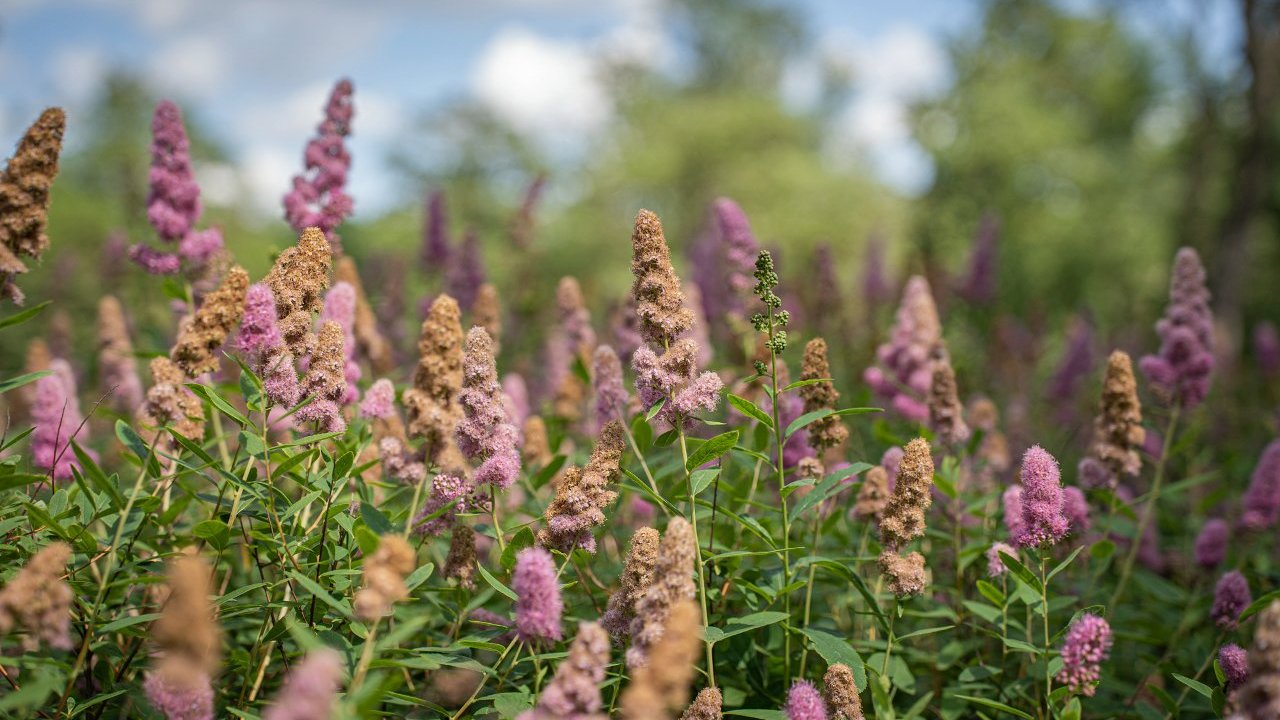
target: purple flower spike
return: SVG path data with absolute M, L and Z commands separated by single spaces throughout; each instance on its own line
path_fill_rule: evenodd
M 1229 537 L 1229 529 L 1227 523 L 1221 519 L 1215 518 L 1209 520 L 1205 523 L 1196 539 L 1194 548 L 1196 563 L 1205 569 L 1213 569 L 1217 567 L 1225 560 Z
M 65 481 L 73 478 L 72 468 L 79 470 L 80 466 L 69 444 L 78 431 L 83 432 L 80 427 L 83 420 L 71 369 L 64 360 L 54 359 L 50 365 L 51 374 L 36 381 L 31 417 L 35 428 L 32 434 L 31 447 L 33 461 L 36 466 L 49 472 L 55 481 Z M 92 457 L 97 457 L 93 450 L 85 450 Z M 80 440 L 85 438 L 81 433 Z
M 438 190 L 431 193 L 424 204 L 425 214 L 421 252 L 421 259 L 424 270 L 438 276 L 447 265 L 451 256 L 449 231 L 444 192 Z
M 746 303 L 755 284 L 753 273 L 759 246 L 744 212 L 733 200 L 721 197 L 712 203 L 706 227 L 690 250 L 695 282 L 701 295 L 702 308 L 706 318 L 714 325 L 720 326 L 726 318 L 735 317 L 741 319 L 746 317 Z
M 153 141 L 151 147 L 152 163 L 149 175 L 149 192 L 146 203 L 148 221 L 163 240 L 173 243 L 182 239 L 190 232 L 201 213 L 200 192 L 193 175 L 189 152 L 189 143 L 180 110 L 174 103 L 164 99 L 155 108 L 152 123 Z
M 1064 512 L 1069 522 L 1070 532 L 1079 537 L 1090 528 L 1091 524 L 1087 500 L 1082 490 L 1074 486 L 1064 487 Z
M 929 419 L 928 406 L 923 402 L 932 383 L 933 365 L 931 357 L 941 342 L 941 328 L 936 308 L 927 280 L 921 276 L 913 276 L 906 285 L 889 339 L 877 348 L 877 365 L 867 368 L 863 375 L 864 380 L 878 396 L 886 400 L 898 414 L 910 420 L 923 423 Z
M 325 648 L 318 651 L 312 651 L 299 663 L 291 669 L 274 703 L 263 713 L 263 720 L 317 720 L 330 717 L 343 672 L 342 658 L 335 650 Z
M 236 348 L 247 356 L 252 366 L 260 372 L 262 363 L 270 351 L 281 346 L 284 342 L 277 325 L 277 313 L 274 295 L 268 285 L 262 282 L 251 285 L 247 290 L 244 303 L 244 310 L 236 342 Z
M 524 549 L 518 553 L 512 579 L 512 588 L 517 595 L 516 610 L 516 629 L 521 640 L 527 642 L 542 640 L 560 640 L 562 636 L 561 621 L 563 603 L 552 556 L 544 548 L 534 546 Z
M 1255 531 L 1271 528 L 1280 520 L 1280 440 L 1273 440 L 1264 450 L 1251 477 L 1250 483 L 1241 500 L 1242 512 L 1241 522 L 1244 527 Z
M 974 304 L 988 304 L 995 298 L 998 283 L 997 270 L 998 241 L 1000 233 L 1000 220 L 994 213 L 988 212 L 983 215 L 976 233 L 967 273 L 957 290 L 960 296 Z
M 1214 363 L 1213 346 L 1213 319 L 1209 306 L 1210 294 L 1205 284 L 1205 270 L 1197 253 L 1192 248 L 1182 248 L 1177 253 L 1171 280 L 1169 305 L 1164 316 L 1155 326 L 1162 342 L 1157 354 L 1143 357 L 1139 365 L 1154 389 L 1170 401 L 1188 409 L 1200 404 L 1207 395 Z
M 890 285 L 885 268 L 884 253 L 885 242 L 883 236 L 877 232 L 870 235 L 867 241 L 864 256 L 861 283 L 862 294 L 867 304 L 874 307 L 890 299 L 893 294 L 893 289 Z
M 821 694 L 811 682 L 804 680 L 798 680 L 793 684 L 788 693 L 785 713 L 788 720 L 827 720 L 828 716 L 826 704 Z
M 1061 652 L 1063 666 L 1057 676 L 1058 681 L 1067 685 L 1071 692 L 1092 696 L 1101 677 L 1100 664 L 1107 659 L 1113 640 L 1111 628 L 1105 619 L 1093 614 L 1084 614 L 1069 627 Z
M 1239 571 L 1231 571 L 1222 576 L 1216 586 L 1214 599 L 1211 611 L 1211 617 L 1221 630 L 1227 631 L 1235 629 L 1239 621 L 1240 614 L 1253 601 L 1247 579 Z
M 390 380 L 383 378 L 376 381 L 365 394 L 359 409 L 360 417 L 374 419 L 388 419 L 395 414 L 395 388 Z
M 1253 346 L 1255 358 L 1260 371 L 1265 375 L 1272 377 L 1280 374 L 1280 333 L 1271 321 L 1262 321 L 1255 325 L 1253 331 Z
M 1021 470 L 1022 495 L 1021 502 L 1021 523 L 1013 538 L 1014 544 L 1024 548 L 1052 545 L 1060 541 L 1069 529 L 1069 521 L 1064 512 L 1065 500 L 1064 492 L 1060 482 L 1060 473 L 1057 460 L 1038 445 L 1029 449 L 1024 455 Z
M 482 256 L 480 238 L 476 231 L 468 229 L 460 246 L 450 256 L 445 275 L 445 291 L 457 301 L 461 309 L 465 311 L 470 310 L 481 286 L 486 282 L 487 276 Z
M 351 122 L 354 114 L 353 85 L 348 79 L 342 79 L 334 86 L 326 105 L 324 118 L 317 128 L 317 135 L 309 141 L 304 151 L 304 173 L 294 177 L 292 189 L 283 199 L 286 220 L 297 233 L 308 227 L 318 227 L 324 232 L 335 252 L 340 248 L 334 230 L 353 210 L 353 201 L 344 189 L 351 162 L 351 158 L 344 141 L 351 131 Z
M 129 256 L 132 261 L 148 273 L 155 275 L 170 275 L 177 274 L 181 268 L 181 259 L 178 254 L 161 252 L 145 244 L 134 244 L 129 249 Z
M 1249 676 L 1248 660 L 1246 651 L 1238 645 L 1229 643 L 1220 648 L 1218 658 L 1219 665 L 1222 669 L 1228 691 L 1238 688 L 1248 680 Z
M 359 400 L 359 390 L 357 384 L 363 374 L 355 356 L 357 344 L 354 332 L 356 305 L 356 291 L 350 283 L 340 281 L 333 284 L 325 296 L 320 322 L 331 321 L 337 322 L 342 329 L 344 338 L 344 377 L 346 381 L 346 389 L 340 401 L 342 405 L 350 405 Z

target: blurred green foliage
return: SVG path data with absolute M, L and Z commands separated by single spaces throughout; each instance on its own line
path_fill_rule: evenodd
M 411 185 L 446 189 L 457 237 L 464 225 L 480 231 L 491 277 L 511 294 L 503 299 L 518 321 L 553 315 L 555 282 L 565 273 L 579 276 L 598 319 L 628 292 L 629 228 L 638 207 L 659 211 L 676 253 L 697 234 L 713 197 L 731 195 L 745 208 L 762 243 L 778 249 L 784 287 L 806 287 L 812 248 L 830 242 L 861 354 L 874 342 L 855 292 L 866 237 L 877 229 L 887 235 L 893 272 L 927 272 L 947 314 L 989 332 L 998 316 L 1012 310 L 1034 333 L 1056 333 L 1073 313 L 1090 317 L 1109 340 L 1150 341 L 1149 324 L 1163 301 L 1168 263 L 1177 244 L 1194 243 L 1214 269 L 1225 215 L 1232 210 L 1242 139 L 1256 126 L 1274 140 L 1277 113 L 1251 102 L 1247 63 L 1231 73 L 1210 72 L 1197 57 L 1195 28 L 1140 35 L 1106 8 L 1085 13 L 1045 0 L 995 0 L 984 5 L 980 25 L 948 47 L 955 81 L 944 93 L 914 109 L 913 124 L 937 171 L 933 186 L 919 199 L 902 197 L 881 186 L 855 161 L 831 157 L 835 111 L 857 82 L 832 71 L 823 81 L 827 99 L 806 110 L 784 104 L 779 91 L 781 70 L 808 50 L 815 32 L 795 10 L 765 2 L 672 0 L 666 16 L 678 41 L 682 71 L 674 77 L 629 64 L 604 67 L 616 105 L 611 124 L 579 157 L 560 158 L 522 137 L 481 106 L 466 102 L 433 111 L 404 140 L 394 162 Z M 158 281 L 129 266 L 111 276 L 101 256 L 108 233 L 123 229 L 133 242 L 152 238 L 144 216 L 151 94 L 135 80 L 117 74 L 107 82 L 92 113 L 71 120 L 83 141 L 66 157 L 52 207 L 50 260 L 24 280 L 31 298 L 52 297 L 76 317 L 88 317 L 99 294 L 109 288 L 153 315 L 136 318 L 142 352 L 162 351 L 172 330 Z M 416 203 L 374 218 L 357 215 L 342 228 L 347 249 L 369 273 L 376 265 L 409 268 L 402 333 L 412 338 L 418 300 L 439 288 L 416 264 L 423 209 Z M 1277 181 L 1271 173 L 1263 201 L 1245 207 L 1248 261 L 1240 274 L 1214 277 L 1220 283 L 1249 284 L 1237 307 L 1225 309 L 1239 343 L 1246 327 L 1234 319 L 1276 315 L 1277 302 L 1265 283 L 1276 266 Z M 999 252 L 1000 296 L 994 308 L 968 309 L 940 290 L 964 269 L 973 232 L 987 210 L 999 215 L 1003 228 Z M 291 237 L 285 223 L 227 207 L 210 207 L 203 222 L 221 225 L 238 260 L 257 276 Z M 537 240 L 528 252 L 511 252 L 507 230 L 527 184 L 546 172 L 548 187 L 537 215 Z M 234 154 L 208 141 L 197 114 L 187 113 L 197 162 L 221 161 Z M 387 284 L 374 277 L 368 292 L 379 303 Z M 5 347 L 0 358 L 12 367 L 22 348 Z M 90 333 L 81 333 L 76 342 L 88 349 Z

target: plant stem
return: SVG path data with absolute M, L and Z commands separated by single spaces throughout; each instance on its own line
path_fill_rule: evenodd
M 382 619 L 378 619 L 370 628 L 364 642 L 360 658 L 354 673 L 348 694 L 354 694 L 362 684 L 374 655 L 376 636 Z
M 474 702 L 479 693 L 485 687 L 485 681 L 477 684 L 476 688 L 468 699 L 449 720 L 458 720 Z M 502 663 L 508 654 L 518 641 L 518 638 L 513 637 L 493 665 L 495 671 Z M 518 653 L 517 658 L 513 661 L 512 668 L 518 659 Z
M 1051 697 L 1052 691 L 1052 677 L 1049 667 L 1049 656 L 1051 652 L 1049 622 L 1049 609 L 1047 595 L 1047 549 L 1041 548 L 1040 553 L 1041 597 L 1042 605 L 1041 609 L 1043 624 L 1045 671 L 1045 718 L 1052 717 Z
M 693 492 L 692 475 L 688 468 L 688 458 L 686 434 L 683 428 L 683 419 L 677 415 L 676 420 L 683 463 L 689 495 L 690 509 L 690 521 L 695 541 L 695 560 L 697 567 L 700 601 L 702 613 L 702 622 L 705 629 L 709 624 L 709 619 L 704 565 L 698 539 L 696 499 Z M 707 676 L 710 687 L 716 687 L 714 664 L 713 645 L 710 640 L 706 640 L 707 664 Z
M 803 617 L 803 627 L 806 631 L 810 626 L 812 597 L 816 571 L 816 564 L 810 561 L 808 570 Z M 810 558 L 815 552 L 820 540 L 822 521 L 821 514 L 815 510 L 815 517 L 812 547 L 810 551 Z M 802 651 L 799 673 L 799 677 L 804 677 L 809 651 L 807 642 Z
M 1160 456 L 1158 460 L 1152 487 L 1139 519 L 1136 535 L 1132 539 L 1122 570 L 1119 582 L 1107 606 L 1111 610 L 1115 609 L 1123 598 L 1140 546 L 1154 514 L 1164 479 L 1169 450 L 1172 444 L 1180 413 L 1180 407 L 1176 404 L 1172 407 L 1169 420 L 1163 440 Z
M 783 530 L 782 547 L 783 561 L 784 610 L 787 615 L 789 625 L 791 616 L 791 594 L 786 588 L 790 585 L 791 571 L 789 556 L 790 519 L 785 488 L 784 439 L 780 421 L 780 414 L 777 379 L 777 352 L 770 342 L 770 376 L 772 415 L 776 449 L 776 466 Z M 791 632 L 784 632 L 784 661 L 787 679 L 791 677 Z M 774 340 L 773 321 L 774 314 L 771 306 L 769 312 L 769 335 L 770 341 Z

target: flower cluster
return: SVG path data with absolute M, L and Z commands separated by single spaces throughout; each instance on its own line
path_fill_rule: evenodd
M 65 114 L 61 108 L 48 108 L 26 131 L 0 177 L 0 298 L 8 298 L 18 305 L 23 304 L 24 295 L 13 281 L 16 275 L 29 272 L 21 258 L 25 256 L 39 261 L 50 242 L 45 232 L 47 221 L 51 187 L 58 172 L 58 163 L 65 127 Z
M 876 354 L 879 365 L 868 368 L 864 373 L 864 379 L 874 392 L 890 401 L 890 405 L 897 413 L 910 420 L 924 422 L 929 419 L 929 410 L 924 401 L 932 383 L 932 358 L 941 341 L 941 328 L 935 304 L 927 281 L 921 276 L 912 276 L 907 282 L 889 340 L 877 348 Z
M 1176 255 L 1169 293 L 1170 302 L 1165 315 L 1155 326 L 1161 340 L 1159 353 L 1141 358 L 1140 367 L 1155 389 L 1172 402 L 1186 408 L 1198 406 L 1206 397 L 1214 364 L 1213 345 L 1213 318 L 1209 306 L 1210 294 L 1205 284 L 1206 273 L 1198 254 L 1193 249 L 1184 247 Z
M 1139 451 L 1145 439 L 1140 402 L 1129 356 L 1118 349 L 1109 358 L 1102 392 L 1101 409 L 1094 423 L 1094 436 L 1088 454 L 1079 464 L 1080 481 L 1089 487 L 1106 487 L 1114 489 L 1122 478 L 1137 476 L 1141 469 L 1141 456 Z
M 1105 619 L 1087 612 L 1074 622 L 1067 631 L 1061 652 L 1063 666 L 1057 675 L 1057 680 L 1067 685 L 1071 692 L 1092 696 L 1100 677 L 1100 666 L 1108 657 L 1113 640 L 1111 628 Z
M 553 559 L 549 552 L 539 547 L 532 547 L 522 550 L 517 556 L 512 578 L 512 588 L 517 595 L 516 610 L 516 629 L 521 641 L 532 643 L 542 640 L 560 640 L 562 636 L 561 620 L 563 609 L 563 602 Z
M 352 158 L 345 146 L 345 138 L 351 133 L 351 124 L 354 113 L 353 86 L 350 80 L 342 79 L 336 83 L 327 100 L 323 119 L 317 128 L 317 134 L 307 144 L 303 155 L 305 172 L 293 178 L 291 191 L 284 196 L 283 202 L 286 220 L 297 233 L 311 227 L 319 228 L 331 245 L 334 252 L 340 251 L 340 244 L 334 230 L 353 210 L 353 199 L 344 190 Z

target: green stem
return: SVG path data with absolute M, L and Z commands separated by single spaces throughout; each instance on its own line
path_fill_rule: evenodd
M 816 563 L 810 562 L 807 575 L 804 609 L 803 614 L 803 627 L 806 631 L 810 625 L 813 590 L 816 572 Z M 821 536 L 821 513 L 815 512 L 816 517 L 814 523 L 813 542 L 810 551 L 810 558 L 815 553 Z M 808 643 L 803 647 L 799 671 L 799 676 L 804 678 L 809 650 Z
M 1217 654 L 1216 650 L 1224 639 L 1225 633 L 1219 632 L 1212 647 L 1216 649 L 1211 651 L 1192 679 L 1197 681 L 1208 670 Z M 1190 688 L 1184 684 L 1184 686 L 1174 706 L 1180 710 Z M 1170 720 L 1175 715 L 1170 711 L 1165 716 L 1165 720 Z
M 1142 541 L 1153 517 L 1161 492 L 1170 447 L 1173 443 L 1180 412 L 1179 406 L 1175 404 L 1172 408 L 1168 425 L 1164 436 L 1151 491 L 1140 516 L 1136 534 L 1132 540 L 1122 568 L 1120 579 L 1107 607 L 1114 611 L 1123 597 Z
M 697 514 L 696 500 L 692 483 L 692 474 L 688 468 L 688 456 L 686 435 L 683 428 L 683 418 L 676 416 L 676 425 L 679 430 L 679 438 L 683 464 L 685 468 L 686 482 L 689 492 L 690 512 L 690 521 L 695 541 L 695 558 L 697 571 L 702 618 L 704 628 L 709 626 L 709 618 L 705 577 L 705 570 L 698 539 Z M 707 663 L 706 661 L 708 681 L 711 688 L 716 687 L 714 664 L 713 644 L 710 640 L 706 640 Z
M 777 379 L 777 353 L 771 341 L 770 345 L 772 417 L 774 429 L 776 452 L 776 466 L 783 530 L 782 546 L 783 558 L 783 589 L 788 588 L 791 580 L 791 569 L 789 559 L 790 529 L 790 520 L 785 486 L 784 439 L 780 421 L 780 414 Z M 784 661 L 787 679 L 791 677 L 791 633 L 787 631 L 784 635 Z M 790 623 L 792 609 L 790 592 L 784 589 L 784 610 Z M 774 339 L 773 324 L 773 309 L 769 308 L 770 340 Z
M 1049 656 L 1052 651 L 1050 640 L 1049 610 L 1047 592 L 1047 551 L 1042 548 L 1040 552 L 1041 598 L 1041 609 L 1043 625 L 1045 671 L 1045 718 L 1052 717 L 1051 697 L 1052 691 L 1052 675 L 1049 668 Z
M 473 703 L 486 683 L 481 681 L 477 686 L 470 697 L 464 703 L 455 714 L 451 716 L 450 720 L 459 720 Z M 513 647 L 518 642 L 518 638 L 513 637 L 494 664 L 494 672 L 500 666 Z M 518 660 L 518 653 L 517 658 L 513 661 L 512 668 Z M 501 686 L 501 680 L 498 685 Z
M 368 671 L 369 666 L 373 659 L 377 632 L 382 619 L 378 619 L 370 628 L 364 642 L 360 658 L 354 673 L 348 694 L 354 695 L 362 683 Z

